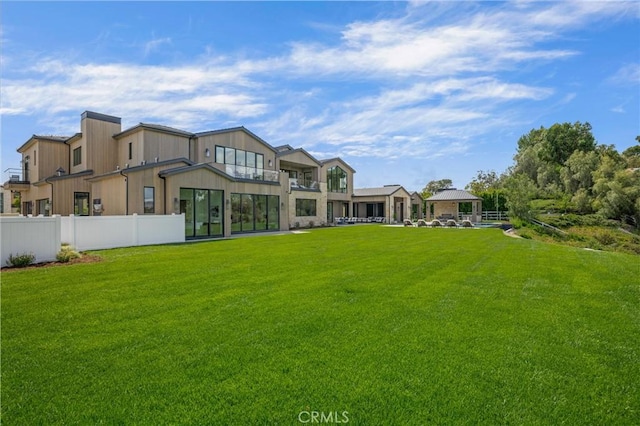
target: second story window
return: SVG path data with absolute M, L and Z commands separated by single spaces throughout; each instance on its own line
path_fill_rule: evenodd
M 81 164 L 82 160 L 82 147 L 78 147 L 73 150 L 73 166 L 77 166 L 77 165 Z
M 337 166 L 327 169 L 327 190 L 330 192 L 334 192 L 347 193 L 347 174 L 344 170 Z
M 128 159 L 131 160 L 132 158 L 132 144 L 130 141 L 128 144 Z
M 263 154 L 256 153 L 237 149 L 229 147 L 215 146 L 215 162 L 221 164 L 233 165 L 255 169 L 264 169 L 264 158 Z

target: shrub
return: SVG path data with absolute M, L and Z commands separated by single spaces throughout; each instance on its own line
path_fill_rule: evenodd
M 58 253 L 57 252 L 56 258 L 59 262 L 66 263 L 73 259 L 79 258 L 80 256 L 79 252 L 78 252 L 71 246 L 67 245 L 63 245 Z
M 35 260 L 35 255 L 32 253 L 24 253 L 20 254 L 13 255 L 13 254 L 9 255 L 8 260 L 8 264 L 15 267 L 25 267 L 31 265 Z
M 308 223 L 309 228 L 313 228 L 314 226 L 314 221 L 309 221 L 309 225 Z
M 610 245 L 614 244 L 616 241 L 616 237 L 607 232 L 599 232 L 594 236 L 597 241 L 603 245 L 607 246 Z

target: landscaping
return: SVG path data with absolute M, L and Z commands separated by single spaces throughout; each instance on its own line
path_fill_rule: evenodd
M 640 265 L 638 255 L 588 250 L 526 239 L 506 238 L 499 229 L 444 229 L 388 227 L 371 224 L 309 230 L 302 233 L 99 251 L 102 261 L 2 271 L 2 421 L 11 424 L 299 424 L 316 412 L 353 424 L 638 424 L 640 420 Z

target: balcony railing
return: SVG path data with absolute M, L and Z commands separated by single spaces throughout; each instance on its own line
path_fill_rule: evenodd
M 318 190 L 319 186 L 318 182 L 314 181 L 306 181 L 301 179 L 291 178 L 289 179 L 290 189 L 297 189 Z
M 225 165 L 225 169 L 226 173 L 236 178 L 243 179 L 264 181 L 273 182 L 279 182 L 279 172 L 275 171 L 255 168 L 243 166 L 231 165 Z
M 23 173 L 22 169 L 18 168 L 8 168 L 3 171 L 2 180 L 3 183 L 6 182 L 16 183 L 27 182 L 29 178 L 27 174 L 23 179 Z

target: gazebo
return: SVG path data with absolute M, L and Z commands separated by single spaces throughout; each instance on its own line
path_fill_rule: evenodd
M 426 199 L 426 208 L 425 215 L 427 220 L 438 219 L 467 219 L 473 222 L 480 222 L 482 215 L 482 199 L 464 190 L 452 189 L 445 189 L 439 191 L 432 196 Z M 461 203 L 471 203 L 471 214 L 461 214 L 459 211 Z

